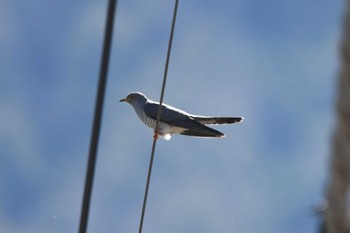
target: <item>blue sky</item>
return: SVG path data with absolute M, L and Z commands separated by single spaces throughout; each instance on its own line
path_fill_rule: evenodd
M 255 0 L 203 1 L 180 1 L 164 102 L 193 113 L 204 115 L 240 115 L 246 118 L 242 124 L 215 127 L 227 135 L 224 139 L 201 139 L 174 135 L 171 141 L 158 141 L 144 227 L 144 232 L 286 232 L 316 232 L 319 222 L 310 209 L 323 196 L 327 181 L 330 140 L 334 123 L 334 107 L 339 60 L 338 56 L 344 3 L 340 1 L 300 1 Z M 15 1 L 5 0 L 0 3 L 0 78 L 0 110 L 2 118 L 0 125 L 1 158 L 0 167 L 0 232 L 76 232 L 78 227 L 99 66 L 107 1 Z M 141 91 L 154 100 L 159 100 L 174 1 L 150 1 L 131 0 L 118 2 L 114 37 L 90 217 L 89 232 L 137 232 L 152 140 L 152 131 L 139 121 L 131 107 L 117 101 L 133 91 Z

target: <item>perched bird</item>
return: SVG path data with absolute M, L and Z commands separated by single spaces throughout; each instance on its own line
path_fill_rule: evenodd
M 181 110 L 165 104 L 162 104 L 162 109 L 158 129 L 153 137 L 158 138 L 158 134 L 162 137 L 167 140 L 171 139 L 171 134 L 179 134 L 198 137 L 225 137 L 223 133 L 204 125 L 219 124 L 229 124 L 241 122 L 244 118 L 242 117 L 216 117 L 193 115 Z M 138 116 L 144 124 L 156 130 L 156 121 L 159 107 L 159 103 L 149 99 L 143 94 L 139 92 L 134 92 L 129 94 L 126 98 L 120 100 L 120 102 L 126 102 L 132 105 Z

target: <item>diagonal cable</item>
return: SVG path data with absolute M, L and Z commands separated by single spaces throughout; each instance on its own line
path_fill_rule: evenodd
M 83 199 L 81 210 L 79 233 L 84 233 L 87 231 L 88 219 L 90 204 L 93 182 L 96 161 L 101 123 L 103 106 L 106 86 L 108 69 L 111 46 L 113 31 L 114 19 L 115 11 L 117 0 L 109 0 L 106 22 L 102 56 L 101 61 L 100 68 L 99 81 L 96 99 L 95 108 L 94 118 L 91 137 L 89 155 L 86 176 Z
M 178 0 L 176 0 L 174 10 L 172 22 L 171 31 L 169 41 L 167 54 L 165 67 L 163 80 L 160 98 L 157 117 L 156 122 L 155 133 L 154 131 L 155 135 L 153 142 L 150 161 L 145 191 L 142 210 L 140 221 L 139 229 L 139 233 L 142 233 L 143 224 L 144 220 L 144 216 L 146 207 L 147 200 L 150 181 L 152 170 L 155 151 L 157 139 L 157 134 L 162 110 L 162 106 L 164 95 L 167 77 L 169 63 L 171 50 L 172 46 L 173 37 L 175 26 L 177 12 L 178 4 Z

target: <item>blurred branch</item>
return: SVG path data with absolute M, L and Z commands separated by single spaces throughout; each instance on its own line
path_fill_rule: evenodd
M 328 189 L 327 192 L 328 208 L 325 212 L 325 233 L 349 233 L 350 231 L 348 213 L 348 193 L 350 181 L 350 1 L 347 1 L 347 5 L 346 16 L 344 25 L 343 40 L 341 50 L 341 57 L 342 61 L 341 70 L 339 77 L 338 89 L 337 116 L 337 121 L 333 139 L 331 163 L 331 171 Z

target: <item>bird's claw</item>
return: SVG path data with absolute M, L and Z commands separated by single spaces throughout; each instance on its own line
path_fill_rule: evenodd
M 155 130 L 154 133 L 153 137 L 155 141 L 156 140 L 157 140 L 159 135 L 157 130 Z

